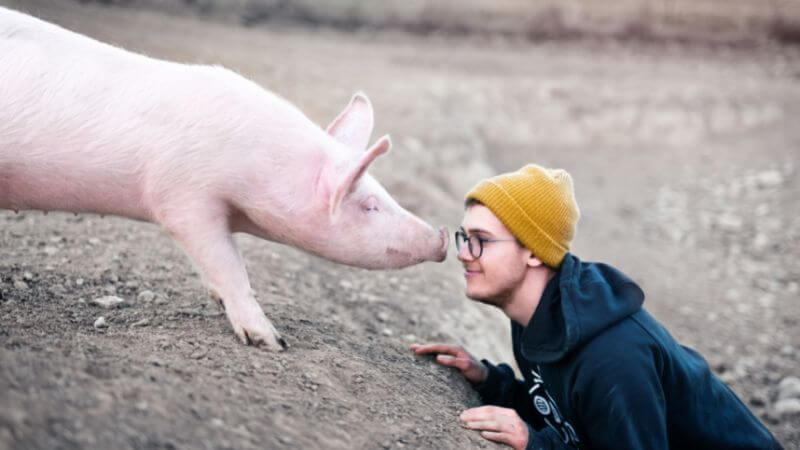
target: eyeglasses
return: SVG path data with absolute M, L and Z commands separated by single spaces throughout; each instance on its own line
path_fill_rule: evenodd
M 459 254 L 465 243 L 466 243 L 471 256 L 476 259 L 480 258 L 483 252 L 484 244 L 496 242 L 517 242 L 517 239 L 486 239 L 476 235 L 467 235 L 464 229 L 462 228 L 455 232 L 455 242 L 457 250 Z

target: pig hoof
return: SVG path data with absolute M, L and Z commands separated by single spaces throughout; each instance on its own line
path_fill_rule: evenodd
M 259 333 L 242 329 L 240 333 L 237 334 L 241 342 L 246 345 L 264 348 L 269 351 L 282 351 L 288 348 L 288 344 L 286 342 L 277 332 L 273 331 L 266 333 Z

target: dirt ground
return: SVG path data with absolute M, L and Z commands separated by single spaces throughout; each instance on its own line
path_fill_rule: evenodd
M 351 33 L 274 25 L 252 29 L 122 8 L 54 2 L 0 0 L 0 5 L 22 8 L 81 33 L 159 58 L 227 65 L 295 103 L 314 121 L 325 126 L 358 89 L 368 93 L 376 110 L 376 136 L 390 132 L 396 146 L 370 170 L 403 205 L 435 225 L 459 226 L 462 194 L 478 179 L 531 162 L 568 169 L 573 175 L 582 216 L 573 252 L 584 259 L 608 261 L 636 279 L 647 293 L 646 307 L 686 345 L 697 348 L 788 449 L 800 448 L 800 393 L 785 387 L 800 376 L 800 68 L 800 48 L 768 43 L 744 46 L 586 39 L 566 42 L 431 36 L 368 32 Z M 226 319 L 206 296 L 188 260 L 158 227 L 115 217 L 0 210 L 0 449 L 124 448 L 457 448 L 494 447 L 458 425 L 457 414 L 479 401 L 460 376 L 406 350 L 411 341 L 461 342 L 481 358 L 510 360 L 507 322 L 498 312 L 465 300 L 461 272 L 452 252 L 447 261 L 390 272 L 373 272 L 336 265 L 296 250 L 246 236 L 237 237 L 262 306 L 292 347 L 277 355 L 237 344 Z M 92 301 L 111 294 L 125 301 L 107 310 Z M 93 326 L 102 315 L 108 326 Z

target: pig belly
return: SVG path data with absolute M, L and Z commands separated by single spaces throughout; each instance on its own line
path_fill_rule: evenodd
M 90 168 L 71 165 L 62 165 L 42 164 L 38 161 L 7 163 L 0 171 L 0 208 L 6 209 L 80 212 L 117 215 L 139 220 L 150 220 L 149 215 L 144 207 L 136 186 L 126 179 L 130 175 L 121 175 L 112 171 L 104 172 L 101 168 L 94 171 Z M 0 149 L 0 157 L 9 150 Z M 13 148 L 10 153 L 16 153 Z

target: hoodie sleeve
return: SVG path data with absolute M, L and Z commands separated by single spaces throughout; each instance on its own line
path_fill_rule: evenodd
M 484 382 L 474 386 L 484 403 L 492 405 L 514 409 L 519 415 L 521 419 L 527 423 L 529 432 L 529 439 L 525 450 L 547 450 L 570 449 L 564 442 L 559 434 L 554 430 L 546 425 L 538 412 L 533 409 L 531 399 L 524 382 L 515 378 L 513 371 L 507 364 L 501 364 L 496 366 L 486 360 L 482 360 L 489 370 L 489 375 Z
M 529 424 L 535 429 L 539 429 L 545 425 L 538 413 L 533 409 L 531 400 L 524 382 L 516 378 L 511 367 L 506 364 L 494 365 L 485 359 L 481 361 L 490 370 L 487 379 L 483 382 L 474 386 L 484 403 L 497 406 L 514 409 L 519 415 L 522 420 Z
M 586 438 L 595 449 L 668 449 L 665 395 L 659 381 L 657 361 L 647 347 L 628 348 L 626 352 L 610 352 L 586 362 L 576 379 L 573 401 Z

